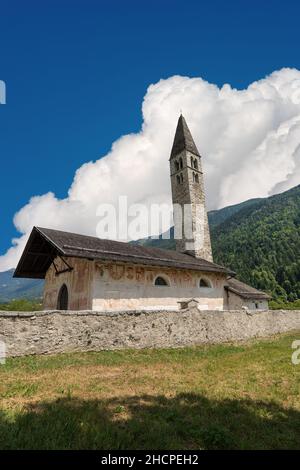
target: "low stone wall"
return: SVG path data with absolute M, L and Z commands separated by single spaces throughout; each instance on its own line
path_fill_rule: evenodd
M 195 308 L 189 310 L 146 312 L 148 311 L 120 312 L 116 313 L 88 311 L 72 312 L 53 311 L 41 312 L 0 312 L 0 340 L 5 343 L 7 356 L 16 356 L 77 351 L 91 351 L 130 348 L 153 348 L 178 347 L 211 343 L 245 340 L 255 337 L 265 337 L 275 334 L 295 330 L 300 330 L 300 311 L 202 311 Z

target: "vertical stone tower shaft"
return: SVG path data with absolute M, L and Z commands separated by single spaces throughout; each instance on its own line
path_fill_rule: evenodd
M 170 157 L 170 168 L 175 230 L 176 246 L 176 250 L 190 254 L 195 257 L 204 259 L 209 261 L 213 260 L 212 255 L 210 235 L 207 215 L 205 203 L 205 194 L 201 158 L 189 129 L 182 114 L 179 118 Z M 178 215 L 178 208 L 181 208 L 182 217 Z

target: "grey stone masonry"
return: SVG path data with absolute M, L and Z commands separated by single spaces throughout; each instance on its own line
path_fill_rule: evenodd
M 7 356 L 16 356 L 83 351 L 111 350 L 129 348 L 168 348 L 246 340 L 256 337 L 266 337 L 276 334 L 291 331 L 299 331 L 300 340 L 300 311 L 244 311 L 240 310 L 230 311 L 200 311 L 195 307 L 187 309 L 170 311 L 161 310 L 156 312 L 142 311 L 121 312 L 71 311 L 19 312 L 0 312 L 0 337 L 1 345 L 5 345 Z
M 182 237 L 176 240 L 176 249 L 181 252 L 187 252 L 196 257 L 205 259 L 209 261 L 213 261 L 210 236 L 205 200 L 205 193 L 201 157 L 186 150 L 184 150 L 170 160 L 170 167 L 172 195 L 174 210 L 175 238 L 177 234 L 182 235 Z M 181 206 L 183 217 L 178 218 L 176 214 L 175 205 Z M 185 231 L 188 227 L 185 223 L 185 216 L 189 219 L 191 230 L 191 235 Z M 190 248 L 191 241 L 195 246 Z

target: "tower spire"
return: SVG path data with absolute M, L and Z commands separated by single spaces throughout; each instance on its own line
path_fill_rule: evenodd
M 170 159 L 171 159 L 182 151 L 184 150 L 189 151 L 195 155 L 200 156 L 199 152 L 194 141 L 191 133 L 187 125 L 186 121 L 184 117 L 181 112 L 178 121 L 174 139 Z

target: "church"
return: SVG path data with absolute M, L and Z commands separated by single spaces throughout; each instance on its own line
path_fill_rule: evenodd
M 201 310 L 234 310 L 239 309 L 262 310 L 268 308 L 269 295 L 237 280 L 234 272 L 213 262 L 209 228 L 205 203 L 205 195 L 201 156 L 198 150 L 185 120 L 181 114 L 178 121 L 169 161 L 173 205 L 177 207 L 190 207 L 190 221 L 191 231 L 188 238 L 185 233 L 183 218 L 176 218 L 174 213 L 175 233 L 181 233 L 181 237 L 176 238 L 176 250 L 168 250 L 132 244 L 34 226 L 13 277 L 45 279 L 43 302 L 43 310 L 92 310 L 96 311 L 173 310 L 184 308 L 192 301 Z

